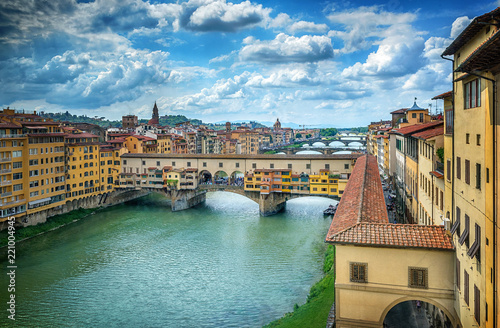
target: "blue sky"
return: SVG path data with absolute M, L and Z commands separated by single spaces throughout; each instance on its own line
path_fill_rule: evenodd
M 173 2 L 163 1 L 115 0 L 86 1 L 64 0 L 42 1 L 19 0 L 0 2 L 0 104 L 4 107 L 51 112 L 69 111 L 74 114 L 121 119 L 122 115 L 132 114 L 149 119 L 154 102 L 158 104 L 160 115 L 179 114 L 209 122 L 245 120 L 292 122 L 313 125 L 326 124 L 337 127 L 364 126 L 370 122 L 390 118 L 389 111 L 413 105 L 414 96 L 421 107 L 437 106 L 432 96 L 451 90 L 451 64 L 439 57 L 446 47 L 474 17 L 490 11 L 498 6 L 498 1 L 344 1 L 250 1 L 194 0 Z

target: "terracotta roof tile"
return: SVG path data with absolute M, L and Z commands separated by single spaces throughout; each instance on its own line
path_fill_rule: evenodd
M 442 125 L 435 128 L 430 129 L 419 132 L 412 135 L 413 137 L 423 139 L 425 140 L 434 137 L 445 134 L 444 133 L 444 128 Z
M 331 236 L 343 230 L 360 222 L 373 223 L 389 223 L 388 218 L 376 157 L 368 154 L 358 158 L 347 184 L 327 235 Z
M 432 98 L 432 100 L 441 99 L 448 98 L 446 97 L 451 97 L 452 95 L 452 91 L 448 91 L 448 92 L 443 93 Z
M 327 242 L 338 244 L 353 244 L 365 246 L 380 246 L 391 247 L 420 248 L 449 250 L 454 249 L 451 237 L 446 231 L 443 226 L 432 225 L 428 225 L 377 223 L 370 223 L 360 222 L 336 234 L 327 237 Z
M 408 126 L 398 129 L 394 130 L 395 133 L 402 135 L 408 135 L 428 129 L 443 124 L 443 121 L 436 121 L 434 122 L 430 122 L 421 124 L 417 124 Z

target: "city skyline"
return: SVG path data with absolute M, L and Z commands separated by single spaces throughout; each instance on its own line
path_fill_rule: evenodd
M 451 64 L 440 57 L 441 53 L 473 18 L 498 6 L 498 2 L 483 1 L 474 3 L 439 2 L 391 2 L 387 4 L 359 1 L 342 4 L 331 2 L 266 2 L 192 1 L 170 3 L 137 1 L 117 2 L 58 1 L 48 4 L 21 2 L 0 4 L 4 27 L 0 35 L 0 77 L 3 87 L 0 94 L 3 107 L 50 112 L 69 111 L 76 115 L 101 116 L 117 121 L 123 115 L 132 114 L 142 118 L 150 118 L 152 105 L 156 100 L 161 115 L 183 115 L 208 122 L 233 121 L 274 121 L 277 116 L 283 122 L 314 125 L 329 122 L 335 127 L 362 126 L 386 116 L 392 110 L 411 106 L 415 96 L 420 106 L 435 110 L 436 103 L 430 100 L 433 96 L 451 90 Z

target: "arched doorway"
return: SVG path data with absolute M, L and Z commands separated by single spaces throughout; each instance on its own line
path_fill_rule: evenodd
M 199 184 L 212 184 L 213 182 L 212 178 L 212 174 L 208 171 L 206 170 L 204 170 L 200 172 L 199 177 Z
M 231 175 L 230 179 L 230 183 L 231 185 L 243 187 L 244 185 L 244 176 L 243 172 L 238 171 L 234 171 Z
M 214 179 L 213 183 L 215 184 L 222 185 L 228 185 L 229 183 L 229 179 L 228 174 L 224 171 L 217 171 L 214 175 Z
M 411 327 L 426 328 L 452 328 L 453 324 L 447 314 L 432 302 L 419 299 L 409 300 L 400 302 L 392 306 L 388 311 L 383 321 L 383 327 L 386 328 Z

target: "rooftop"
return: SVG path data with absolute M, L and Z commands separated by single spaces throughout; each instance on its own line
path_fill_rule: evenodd
M 438 126 L 443 124 L 443 121 L 436 121 L 432 122 L 420 124 L 417 124 L 409 126 L 404 127 L 399 129 L 393 130 L 394 133 L 405 136 L 408 135 Z
M 329 241 L 338 233 L 360 222 L 369 223 L 389 223 L 388 218 L 376 157 L 371 155 L 364 155 L 358 159 L 347 184 L 328 232 L 326 241 Z
M 413 137 L 426 140 L 444 134 L 444 129 L 443 125 L 440 125 L 440 126 L 419 132 L 412 135 Z

